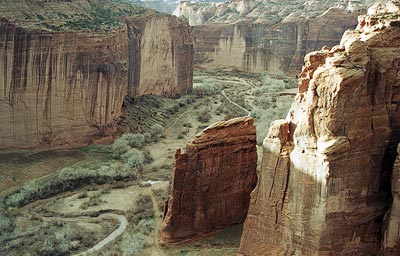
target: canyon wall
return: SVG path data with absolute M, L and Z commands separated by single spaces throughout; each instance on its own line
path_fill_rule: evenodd
M 130 96 L 135 96 L 147 94 L 154 94 L 168 97 L 179 94 L 186 94 L 192 85 L 193 71 L 193 42 L 191 34 L 191 29 L 186 20 L 165 14 L 154 14 L 141 17 L 127 19 L 129 47 L 129 58 L 128 83 Z
M 384 228 L 384 234 L 383 249 L 385 255 L 400 255 L 400 143 L 397 149 L 397 156 L 393 170 L 391 184 L 392 195 L 393 199 L 392 206 L 390 210 L 385 217 L 386 221 Z
M 56 24 L 43 23 L 44 15 L 35 14 L 41 18 L 37 21 L 26 21 L 19 17 L 15 9 L 15 16 L 21 20 L 1 19 L 0 24 L 0 101 L 0 150 L 19 148 L 54 147 L 67 147 L 85 145 L 109 132 L 113 132 L 113 125 L 120 116 L 123 102 L 126 95 L 135 96 L 146 94 L 169 96 L 186 93 L 192 86 L 193 45 L 190 28 L 185 20 L 167 15 L 150 12 L 139 16 L 125 17 L 125 23 L 106 32 L 87 31 L 79 31 L 71 29 L 60 31 L 63 27 Z M 45 4 L 59 4 L 58 2 L 42 3 L 38 7 L 32 2 L 32 9 L 38 12 L 47 10 Z M 76 4 L 80 9 L 81 0 L 66 4 L 71 8 Z M 9 13 L 6 6 L 2 6 L 1 13 Z M 34 22 L 41 22 L 39 29 Z M 18 8 L 11 3 L 9 7 Z M 21 8 L 30 8 L 24 4 Z M 71 14 L 66 10 L 65 15 Z M 42 28 L 44 24 L 48 29 Z
M 261 171 L 256 189 L 252 192 L 248 216 L 245 222 L 239 253 L 243 255 L 379 255 L 399 255 L 398 180 L 398 163 L 394 165 L 397 153 L 396 148 L 400 141 L 400 9 L 392 3 L 377 5 L 369 11 L 369 15 L 359 17 L 358 29 L 345 32 L 340 45 L 307 55 L 299 83 L 299 91 L 286 119 L 273 122 L 268 135 L 263 143 L 263 154 Z
M 165 208 L 164 217 L 161 232 L 162 239 L 166 242 L 181 242 L 209 232 L 228 227 L 234 224 L 243 222 L 246 216 L 250 199 L 250 193 L 253 189 L 257 180 L 256 171 L 257 160 L 256 139 L 256 130 L 251 117 L 241 117 L 213 124 L 204 130 L 188 143 L 183 154 L 179 148 L 175 156 L 175 164 L 172 181 L 170 185 L 170 195 Z
M 283 72 L 289 74 L 296 74 L 300 71 L 303 64 L 303 60 L 306 53 L 317 50 L 326 45 L 331 46 L 338 44 L 345 30 L 353 28 L 357 25 L 357 16 L 360 15 L 360 11 L 349 12 L 344 9 L 332 8 L 319 16 L 310 18 L 305 16 L 290 18 L 276 24 L 272 24 L 268 22 L 258 23 L 251 21 L 244 21 L 232 24 L 217 23 L 200 25 L 194 27 L 193 31 L 195 47 L 195 57 L 194 55 L 195 66 L 201 68 L 227 70 L 238 70 L 247 72 L 260 73 L 266 71 L 273 73 L 278 73 Z

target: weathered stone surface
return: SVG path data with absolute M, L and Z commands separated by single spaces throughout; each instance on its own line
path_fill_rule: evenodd
M 357 24 L 357 16 L 364 12 L 370 1 L 358 1 L 351 4 L 346 1 L 335 0 L 331 1 L 244 1 L 235 0 L 223 3 L 197 3 L 183 2 L 179 5 L 175 14 L 187 17 L 191 25 L 195 25 L 193 32 L 195 44 L 195 66 L 209 69 L 236 70 L 259 73 L 266 71 L 273 73 L 278 73 L 282 72 L 293 75 L 301 71 L 305 54 L 320 49 L 325 45 L 332 46 L 338 44 L 345 30 L 350 28 L 354 29 Z
M 131 18 L 127 20 L 128 27 L 129 51 L 129 67 L 128 71 L 131 76 L 128 78 L 129 95 L 134 96 L 149 94 L 153 94 L 165 96 L 171 96 L 179 94 L 185 94 L 192 87 L 193 69 L 193 42 L 191 34 L 191 29 L 186 20 L 163 14 L 154 14 L 141 17 Z M 139 47 L 140 52 L 136 51 Z
M 393 169 L 391 185 L 393 200 L 392 206 L 386 217 L 387 221 L 387 224 L 384 235 L 384 241 L 383 246 L 385 255 L 400 255 L 400 144 L 397 149 L 397 157 Z
M 25 2 L 17 1 L 0 7 L 0 15 L 8 15 L 8 10 L 13 10 L 15 16 L 12 22 L 5 19 L 0 20 L 0 123 L 0 150 L 19 148 L 50 147 L 68 147 L 88 144 L 105 133 L 113 130 L 113 125 L 121 112 L 123 100 L 126 95 L 135 96 L 146 94 L 156 94 L 166 96 L 186 93 L 192 83 L 193 45 L 189 27 L 186 21 L 169 15 L 150 13 L 134 17 L 126 17 L 126 24 L 108 32 L 80 31 L 56 31 L 37 28 L 35 21 L 24 21 L 21 13 L 30 13 L 29 7 L 33 10 L 31 16 L 42 14 L 51 17 L 53 11 L 59 10 L 52 5 L 62 4 L 66 1 L 50 2 Z M 88 1 L 80 0 L 66 5 L 65 16 L 79 11 L 73 8 L 87 8 Z M 16 6 L 20 5 L 20 11 Z
M 166 242 L 179 242 L 219 229 L 225 228 L 237 223 L 243 222 L 247 213 L 250 197 L 250 193 L 254 187 L 257 179 L 256 172 L 257 157 L 256 146 L 256 132 L 252 117 L 242 117 L 216 123 L 207 128 L 188 143 L 184 154 L 178 149 L 175 156 L 175 166 L 173 172 L 173 177 L 170 187 L 170 195 L 166 205 L 161 233 L 162 239 Z
M 392 208 L 393 214 L 388 218 L 389 228 L 386 232 L 386 240 L 382 242 L 382 236 L 385 232 L 384 217 L 391 205 L 392 192 L 390 188 L 390 178 L 396 153 L 395 149 L 400 141 L 400 27 L 398 26 L 399 12 L 383 15 L 372 14 L 360 18 L 357 30 L 346 32 L 339 46 L 313 53 L 307 56 L 299 84 L 299 92 L 286 119 L 273 124 L 263 144 L 263 155 L 261 171 L 257 187 L 252 193 L 249 211 L 244 227 L 239 253 L 243 255 L 362 255 L 381 254 L 384 246 L 397 249 L 399 242 L 395 232 L 398 228 L 397 208 L 396 198 Z M 393 191 L 395 199 L 397 187 Z
M 269 71 L 272 73 L 282 72 L 289 73 L 297 73 L 303 64 L 303 59 L 306 53 L 319 49 L 325 45 L 333 46 L 339 43 L 341 37 L 346 29 L 353 28 L 357 25 L 357 20 L 358 12 L 350 13 L 343 9 L 331 9 L 322 15 L 314 18 L 299 17 L 295 20 L 282 22 L 274 25 L 268 24 L 256 24 L 249 22 L 230 24 L 207 24 L 199 26 L 195 26 L 193 32 L 195 44 L 195 66 L 202 68 L 207 68 L 229 70 L 233 70 L 237 69 L 242 71 L 259 73 L 265 71 Z

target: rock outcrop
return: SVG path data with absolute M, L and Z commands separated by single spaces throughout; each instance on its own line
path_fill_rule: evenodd
M 339 46 L 307 55 L 299 84 L 299 92 L 286 119 L 274 122 L 263 144 L 263 154 L 261 172 L 256 189 L 252 193 L 249 211 L 244 227 L 239 254 L 247 255 L 380 255 L 384 250 L 398 256 L 399 237 L 398 200 L 398 165 L 393 169 L 397 146 L 400 140 L 400 14 L 397 5 L 378 6 L 366 16 L 361 16 L 356 30 L 345 33 Z M 393 171 L 392 189 L 390 178 Z M 387 211 L 392 207 L 391 214 Z M 394 201 L 392 205 L 392 192 Z
M 233 71 L 238 70 L 248 72 L 260 73 L 266 71 L 273 73 L 283 72 L 292 75 L 297 74 L 301 69 L 305 54 L 317 50 L 326 45 L 331 46 L 338 44 L 345 30 L 355 28 L 357 24 L 357 16 L 364 12 L 369 1 L 359 1 L 350 5 L 345 1 L 302 1 L 232 1 L 224 3 L 216 3 L 212 4 L 183 2 L 177 9 L 176 14 L 187 17 L 191 25 L 195 25 L 193 32 L 195 44 L 195 54 L 194 58 L 196 67 L 202 68 Z
M 0 15 L 4 17 L 0 22 L 0 99 L 0 150 L 18 148 L 51 147 L 67 147 L 85 145 L 112 129 L 113 124 L 120 115 L 125 95 L 136 96 L 146 94 L 156 94 L 166 96 L 186 93 L 192 83 L 193 45 L 189 26 L 185 20 L 170 16 L 141 10 L 140 14 L 112 20 L 109 16 L 98 22 L 98 27 L 84 27 L 94 25 L 97 19 L 101 19 L 96 12 L 100 7 L 96 4 L 109 3 L 94 1 L 76 0 L 74 1 L 16 1 L 0 7 Z M 81 17 L 91 17 L 95 17 L 90 22 L 82 21 Z M 55 12 L 61 8 L 63 13 Z M 123 12 L 117 8 L 118 13 Z
M 165 208 L 161 234 L 163 240 L 168 243 L 181 242 L 212 231 L 225 228 L 237 223 L 242 223 L 246 216 L 250 198 L 250 193 L 255 186 L 257 178 L 256 173 L 257 156 L 256 147 L 256 131 L 252 118 L 244 117 L 220 122 L 209 126 L 188 143 L 183 154 L 179 148 L 175 156 L 175 166 L 173 172 L 173 177 L 170 187 L 170 195 Z

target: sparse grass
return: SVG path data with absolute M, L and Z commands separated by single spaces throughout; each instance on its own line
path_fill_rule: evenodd
M 148 195 L 144 195 L 138 200 L 136 209 L 132 211 L 128 211 L 127 217 L 130 223 L 138 224 L 140 220 L 147 219 L 152 219 L 154 216 L 152 201 L 150 196 Z

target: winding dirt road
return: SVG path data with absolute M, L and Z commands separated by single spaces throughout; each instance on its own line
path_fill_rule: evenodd
M 165 256 L 164 252 L 160 248 L 158 239 L 160 226 L 161 224 L 160 214 L 161 214 L 159 210 L 159 205 L 158 201 L 155 197 L 152 190 L 148 188 L 146 190 L 151 198 L 153 206 L 154 218 L 155 227 L 155 231 L 153 237 L 153 242 L 157 252 L 159 256 Z
M 94 246 L 91 248 L 83 252 L 73 255 L 76 256 L 83 256 L 101 250 L 104 246 L 113 241 L 121 235 L 125 230 L 128 224 L 128 222 L 125 216 L 112 213 L 105 213 L 98 216 L 106 216 L 118 219 L 119 223 L 119 224 L 118 228 Z

